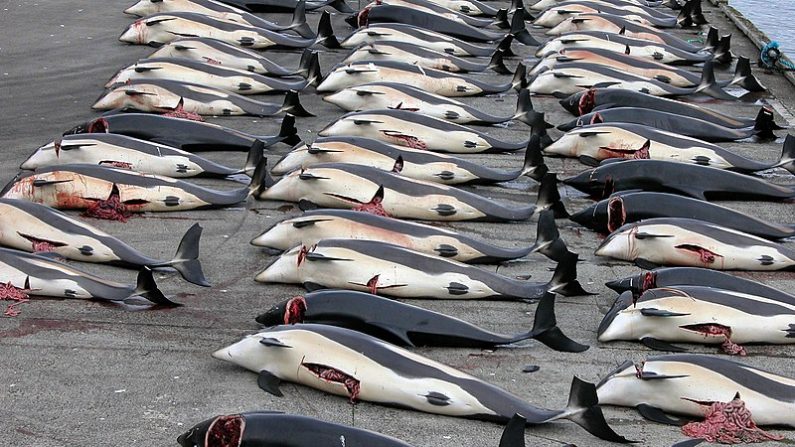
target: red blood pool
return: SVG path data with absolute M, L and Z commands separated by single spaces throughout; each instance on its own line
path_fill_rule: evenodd
M 343 372 L 331 367 L 325 365 L 310 363 L 302 363 L 303 366 L 320 378 L 329 382 L 334 382 L 343 384 L 348 392 L 351 404 L 356 402 L 360 389 L 360 381 Z
M 0 283 L 0 301 L 4 300 L 13 301 L 13 303 L 9 304 L 4 312 L 5 316 L 13 317 L 17 316 L 22 312 L 16 307 L 23 303 L 29 301 L 29 296 L 27 293 L 31 289 L 22 289 L 15 287 L 10 281 L 4 284 Z
M 208 430 L 206 440 L 206 447 L 236 447 L 240 446 L 244 425 L 244 421 L 242 417 L 238 415 L 232 415 L 228 416 L 221 416 L 216 419 Z
M 754 443 L 784 439 L 783 437 L 767 432 L 757 427 L 752 418 L 751 412 L 746 408 L 738 393 L 733 400 L 727 403 L 718 402 L 708 403 L 708 407 L 705 412 L 705 420 L 701 422 L 691 422 L 682 427 L 683 434 L 693 438 L 702 438 L 709 442 L 725 444 Z

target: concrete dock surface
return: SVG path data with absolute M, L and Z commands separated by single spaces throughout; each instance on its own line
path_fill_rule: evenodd
M 388 408 L 363 402 L 353 406 L 347 400 L 298 385 L 284 384 L 282 399 L 259 390 L 254 373 L 210 357 L 211 352 L 259 329 L 254 317 L 277 302 L 302 293 L 301 287 L 257 284 L 252 277 L 272 259 L 272 255 L 248 243 L 255 235 L 283 218 L 301 213 L 293 204 L 251 201 L 248 206 L 219 210 L 150 214 L 134 217 L 126 223 L 86 219 L 90 223 L 155 257 L 171 258 L 182 234 L 196 221 L 202 225 L 201 260 L 212 288 L 200 288 L 184 282 L 175 272 L 156 272 L 156 280 L 163 291 L 185 306 L 171 309 L 140 310 L 94 301 L 35 299 L 20 306 L 20 316 L 0 319 L 0 446 L 175 446 L 177 436 L 196 423 L 217 414 L 268 409 L 306 415 L 381 432 L 423 447 L 496 447 L 502 428 L 495 424 Z M 33 151 L 75 125 L 97 116 L 90 108 L 107 80 L 118 70 L 155 51 L 150 47 L 125 45 L 116 39 L 134 19 L 121 13 L 133 0 L 81 1 L 6 0 L 0 6 L 0 181 L 12 180 L 20 163 Z M 593 256 L 600 236 L 567 220 L 556 221 L 569 248 L 580 255 L 578 279 L 595 296 L 557 298 L 558 325 L 569 337 L 592 346 L 581 354 L 555 352 L 534 341 L 494 351 L 423 348 L 414 351 L 502 387 L 543 408 L 565 407 L 572 375 L 594 383 L 626 359 L 638 361 L 657 353 L 637 343 L 597 343 L 596 327 L 616 295 L 603 282 L 639 272 L 635 265 Z M 526 331 L 531 326 L 535 305 L 500 301 L 425 301 L 411 302 L 505 334 Z M 779 124 L 794 125 L 795 88 L 780 75 L 753 70 L 770 91 L 732 103 L 707 100 L 706 105 L 735 116 L 755 116 L 762 101 L 773 106 Z M 684 438 L 678 428 L 645 421 L 632 409 L 604 407 L 605 414 L 614 430 L 642 445 L 666 447 Z M 510 248 L 533 244 L 535 221 L 508 224 L 460 223 L 442 225 Z M 574 424 L 565 421 L 526 429 L 527 446 L 558 446 L 564 443 L 594 447 L 611 445 L 592 436 Z M 795 348 L 788 346 L 748 346 L 748 355 L 740 361 L 795 378 Z M 311 142 L 321 128 L 344 113 L 309 90 L 300 94 L 303 105 L 318 116 L 296 119 L 301 138 Z M 498 186 L 465 188 L 506 203 L 522 204 L 534 201 L 538 184 L 525 178 Z M 732 52 L 756 60 L 757 50 L 719 10 L 704 1 L 705 17 L 724 34 L 732 33 Z M 728 206 L 774 222 L 795 224 L 793 203 L 729 202 Z M 538 254 L 498 267 L 504 275 L 531 275 L 536 282 L 548 279 L 555 264 Z M 777 142 L 726 142 L 723 146 L 755 160 L 777 160 L 786 131 L 778 131 Z M 227 117 L 208 120 L 255 134 L 276 134 L 281 118 Z M 517 94 L 513 93 L 463 100 L 495 115 L 513 113 Z M 547 120 L 556 125 L 573 119 L 553 97 L 533 97 L 536 109 L 547 113 Z M 738 274 L 791 292 L 795 287 L 794 272 Z M 505 127 L 480 128 L 498 138 L 513 142 L 528 139 L 529 127 L 517 122 Z M 76 266 L 113 280 L 133 282 L 136 271 L 74 262 Z M 522 153 L 466 157 L 497 168 L 517 168 L 522 162 Z M 564 179 L 585 169 L 577 160 L 548 158 L 550 169 Z M 591 201 L 573 189 L 560 186 L 569 212 L 587 207 Z M 347 50 L 319 50 L 324 73 L 343 58 Z M 210 153 L 206 156 L 231 166 L 243 166 L 245 153 Z M 265 55 L 286 66 L 297 65 L 297 53 L 269 52 Z M 770 182 L 793 185 L 795 180 L 783 170 L 764 174 Z M 341 14 L 333 14 L 334 29 L 341 38 L 352 32 Z M 237 183 L 203 179 L 195 182 L 220 188 L 238 188 Z M 716 346 L 687 345 L 692 352 L 720 355 Z M 507 81 L 509 77 L 487 73 L 469 75 L 496 83 Z M 773 430 L 788 439 L 774 445 L 794 443 L 795 431 Z M 703 39 L 692 30 L 674 30 L 685 39 Z M 514 51 L 525 58 L 535 49 L 514 44 Z M 277 159 L 289 149 L 277 144 L 268 158 Z M 718 69 L 719 79 L 731 78 L 731 68 Z M 268 17 L 287 24 L 290 15 L 280 14 Z M 320 14 L 308 13 L 309 23 L 315 28 Z M 537 373 L 522 373 L 526 365 L 539 365 Z M 256 97 L 279 103 L 280 95 Z M 530 31 L 543 41 L 543 30 Z M 512 69 L 519 59 L 507 61 Z

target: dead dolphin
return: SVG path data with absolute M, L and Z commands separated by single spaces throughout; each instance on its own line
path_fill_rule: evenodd
M 653 349 L 681 352 L 688 350 L 670 343 L 675 342 L 706 344 L 721 344 L 725 353 L 737 355 L 746 355 L 745 349 L 739 345 L 751 343 L 774 344 L 791 344 L 795 342 L 795 306 L 764 297 L 702 286 L 670 286 L 645 291 L 638 298 L 628 291 L 617 298 L 599 326 L 598 341 L 605 342 L 624 340 L 639 341 Z
M 293 69 L 283 67 L 263 56 L 261 52 L 247 49 L 218 40 L 207 38 L 181 38 L 165 44 L 152 53 L 148 58 L 176 58 L 187 59 L 214 64 L 219 66 L 238 69 L 269 76 L 283 77 L 299 75 L 308 78 L 309 70 L 316 62 L 317 52 L 309 50 L 304 51 L 297 67 Z
M 489 125 L 505 123 L 515 119 L 531 126 L 549 126 L 545 123 L 540 123 L 539 118 L 543 115 L 534 110 L 529 93 L 523 89 L 518 94 L 515 114 L 507 116 L 493 116 L 483 112 L 480 108 L 471 106 L 457 100 L 428 92 L 412 86 L 397 82 L 375 82 L 347 88 L 323 97 L 324 101 L 329 102 L 349 111 L 358 111 L 378 109 L 403 109 L 460 124 L 474 124 Z
M 113 87 L 101 96 L 92 107 L 97 110 L 130 109 L 145 112 L 170 112 L 178 110 L 204 115 L 248 115 L 264 117 L 287 113 L 297 116 L 313 116 L 300 103 L 297 92 L 288 92 L 285 96 L 283 104 L 267 103 L 258 101 L 230 92 L 201 85 L 168 80 L 154 79 L 150 80 L 134 80 Z
M 780 167 L 791 172 L 795 171 L 795 137 L 789 136 L 785 139 L 779 160 L 775 162 L 760 162 L 743 157 L 714 144 L 704 141 L 644 125 L 629 123 L 609 123 L 583 126 L 568 132 L 544 148 L 544 154 L 579 158 L 581 162 L 593 166 L 598 165 L 600 161 L 611 159 L 645 159 L 696 165 L 746 173 L 753 173 Z
M 562 181 L 578 190 L 603 198 L 614 192 L 632 190 L 670 192 L 705 200 L 768 200 L 773 201 L 790 200 L 795 198 L 795 189 L 770 183 L 761 179 L 716 168 L 669 161 L 653 160 L 629 160 L 618 163 L 608 163 Z
M 351 87 L 374 82 L 394 82 L 407 83 L 430 93 L 448 97 L 479 96 L 508 91 L 512 89 L 519 90 L 524 87 L 524 80 L 525 70 L 524 65 L 520 64 L 510 82 L 502 84 L 490 84 L 474 78 L 440 70 L 426 69 L 411 63 L 391 61 L 378 61 L 376 62 L 356 62 L 348 64 L 339 64 L 331 70 L 317 88 L 318 93 L 334 92 Z
M 64 132 L 64 136 L 75 134 L 96 133 L 104 132 L 128 136 L 174 147 L 190 152 L 211 151 L 230 151 L 247 152 L 259 140 L 265 148 L 280 143 L 294 146 L 300 142 L 295 125 L 295 118 L 291 115 L 284 115 L 278 135 L 253 135 L 234 129 L 211 123 L 146 113 L 116 113 L 99 117 Z
M 541 155 L 540 136 L 532 135 L 526 150 L 523 164 L 520 169 L 509 171 L 498 170 L 460 158 L 419 149 L 408 148 L 391 145 L 374 139 L 359 137 L 320 137 L 311 144 L 298 145 L 276 163 L 271 172 L 275 175 L 284 175 L 297 169 L 306 169 L 319 164 L 334 163 L 346 163 L 369 166 L 396 173 L 414 179 L 450 185 L 471 184 L 490 184 L 515 180 L 524 175 L 540 181 L 548 171 Z
M 238 342 L 213 353 L 215 358 L 233 363 L 258 373 L 260 387 L 270 393 L 280 396 L 279 384 L 283 380 L 299 383 L 330 393 L 347 397 L 354 401 L 360 400 L 407 408 L 428 413 L 506 422 L 516 413 L 520 413 L 531 426 L 568 418 L 601 439 L 617 442 L 628 442 L 625 438 L 615 433 L 607 424 L 598 406 L 594 386 L 574 378 L 567 408 L 563 410 L 548 410 L 533 405 L 501 389 L 455 369 L 358 332 L 332 326 L 304 324 L 271 328 L 257 334 L 250 335 Z
M 255 276 L 255 281 L 267 283 L 301 284 L 309 290 L 324 288 L 335 288 L 362 291 L 401 298 L 444 299 L 487 299 L 529 301 L 539 300 L 546 292 L 554 292 L 566 296 L 574 296 L 587 294 L 576 280 L 577 254 L 567 253 L 559 263 L 551 280 L 547 282 L 536 282 L 508 277 L 471 265 L 429 254 L 414 251 L 400 246 L 377 241 L 344 239 L 325 239 L 311 246 L 299 245 L 283 253 Z
M 341 63 L 346 64 L 364 61 L 372 62 L 379 61 L 393 61 L 409 63 L 430 69 L 461 73 L 480 72 L 491 70 L 499 74 L 514 74 L 505 65 L 503 59 L 504 53 L 498 50 L 493 53 L 488 61 L 473 61 L 446 53 L 425 48 L 411 43 L 395 41 L 380 41 L 361 45 L 352 50 Z
M 600 404 L 636 407 L 642 416 L 657 422 L 680 425 L 687 421 L 672 418 L 667 414 L 704 417 L 704 406 L 716 402 L 728 402 L 739 393 L 748 409 L 753 415 L 753 422 L 760 425 L 783 425 L 795 428 L 795 380 L 722 357 L 691 354 L 675 354 L 650 357 L 639 365 L 627 361 L 606 376 L 596 387 Z
M 784 245 L 715 224 L 687 218 L 654 218 L 624 225 L 607 237 L 595 251 L 596 256 L 604 256 L 634 262 L 642 266 L 656 265 L 704 267 L 719 270 L 737 270 L 760 271 L 795 270 L 795 251 Z
M 264 145 L 257 139 L 249 149 L 248 157 L 242 170 L 224 166 L 188 152 L 175 148 L 123 135 L 107 133 L 88 133 L 69 135 L 40 147 L 20 165 L 20 169 L 30 170 L 67 164 L 92 164 L 132 170 L 137 172 L 175 178 L 182 178 L 202 176 L 224 178 L 240 174 L 251 175 L 263 157 Z
M 171 301 L 157 288 L 151 270 L 145 267 L 138 273 L 137 284 L 131 285 L 107 280 L 44 256 L 0 247 L 0 275 L 6 285 L 14 288 L 18 294 L 25 296 L 30 295 L 77 299 L 87 299 L 123 302 L 135 297 L 141 297 L 153 303 L 168 306 L 180 305 Z
M 119 169 L 93 165 L 77 164 L 36 169 L 36 171 L 20 173 L 0 191 L 0 196 L 11 199 L 23 199 L 61 209 L 87 209 L 91 214 L 100 216 L 109 211 L 112 218 L 133 213 L 152 211 L 160 212 L 223 207 L 239 204 L 257 189 L 266 170 L 263 163 L 255 172 L 249 186 L 227 191 L 213 190 L 180 180 Z
M 531 246 L 519 248 L 503 248 L 453 231 L 424 224 L 412 222 L 350 210 L 316 210 L 306 212 L 300 216 L 283 220 L 266 230 L 251 241 L 252 245 L 285 251 L 299 245 L 311 246 L 325 239 L 359 239 L 386 242 L 413 250 L 467 263 L 496 263 L 521 258 L 536 252 L 542 253 L 553 261 L 560 262 L 569 252 L 559 235 L 552 210 L 546 210 L 540 213 L 535 244 Z
M 410 179 L 396 174 L 367 166 L 339 163 L 328 163 L 294 171 L 283 177 L 277 182 L 268 177 L 262 186 L 255 191 L 255 197 L 261 200 L 278 200 L 298 203 L 304 208 L 339 208 L 363 210 L 377 214 L 410 219 L 444 221 L 478 220 L 483 221 L 512 221 L 528 219 L 538 212 L 550 208 L 557 210 L 562 208 L 557 186 L 551 186 L 539 191 L 538 199 L 535 205 L 510 207 L 486 197 L 446 185 Z M 553 185 L 558 182 L 553 176 L 546 181 Z
M 203 286 L 209 286 L 198 258 L 202 227 L 196 223 L 187 231 L 180 242 L 174 258 L 170 260 L 161 260 L 150 257 L 122 241 L 92 226 L 74 219 L 67 215 L 49 207 L 24 200 L 0 198 L 0 225 L 5 231 L 0 232 L 0 244 L 14 249 L 32 252 L 51 252 L 68 259 L 85 262 L 106 263 L 139 269 L 143 267 L 155 268 L 168 267 L 176 269 L 184 279 L 192 283 Z
M 707 202 L 674 194 L 651 192 L 630 192 L 618 193 L 570 216 L 571 220 L 596 231 L 606 234 L 613 232 L 625 224 L 658 217 L 678 217 L 695 219 L 724 226 L 733 229 L 768 239 L 781 239 L 795 236 L 795 225 L 775 224 L 731 209 Z
M 131 81 L 165 80 L 188 83 L 231 92 L 243 95 L 249 95 L 271 93 L 283 93 L 291 91 L 301 91 L 309 86 L 319 84 L 321 76 L 317 62 L 310 68 L 306 79 L 298 78 L 280 78 L 262 75 L 249 71 L 189 59 L 177 58 L 146 58 L 120 70 L 104 86 L 108 88 Z
M 566 337 L 557 325 L 554 306 L 555 293 L 547 293 L 540 300 L 535 313 L 533 328 L 529 331 L 511 336 L 491 332 L 459 319 L 425 309 L 367 293 L 341 290 L 322 290 L 294 297 L 274 306 L 266 312 L 256 317 L 257 322 L 269 327 L 285 324 L 307 323 L 333 325 L 359 331 L 401 346 L 442 346 L 484 348 L 494 348 L 531 339 L 535 339 L 553 349 L 566 352 L 583 352 L 589 348 Z
M 219 18 L 225 20 L 277 32 L 292 31 L 305 38 L 315 38 L 314 34 L 307 24 L 305 14 L 305 1 L 299 0 L 293 12 L 292 22 L 286 26 L 282 26 L 235 7 L 219 1 L 210 0 L 140 0 L 128 8 L 124 12 L 128 14 L 144 17 L 159 13 L 180 12 L 191 12 Z
M 363 445 L 385 447 L 412 447 L 408 444 L 395 438 L 360 428 L 327 422 L 319 419 L 305 416 L 285 414 L 277 411 L 256 411 L 225 415 L 219 415 L 197 424 L 177 438 L 177 442 L 183 447 L 215 447 L 214 440 L 220 439 L 231 440 L 233 445 L 249 445 L 253 446 L 270 445 L 289 445 L 297 447 L 310 447 L 321 443 L 326 444 L 338 442 L 343 438 L 349 445 Z M 526 419 L 516 413 L 508 422 L 500 440 L 499 447 L 526 447 L 524 438 Z
M 520 150 L 528 145 L 529 140 L 513 143 L 498 140 L 480 131 L 444 120 L 431 117 L 413 111 L 396 109 L 380 109 L 347 113 L 318 132 L 318 136 L 358 136 L 376 139 L 388 143 L 418 149 L 459 154 L 508 152 Z
M 636 297 L 650 289 L 684 285 L 712 287 L 724 290 L 764 297 L 774 301 L 786 303 L 795 307 L 795 295 L 776 289 L 765 284 L 718 271 L 709 269 L 692 267 L 667 267 L 644 272 L 636 275 L 607 282 L 606 286 L 619 293 L 630 290 Z

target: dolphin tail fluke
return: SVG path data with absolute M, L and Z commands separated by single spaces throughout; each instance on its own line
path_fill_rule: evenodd
M 730 50 L 731 44 L 731 34 L 721 37 L 717 45 L 713 51 L 713 57 L 712 59 L 715 63 L 723 65 L 728 64 L 732 61 L 733 57 Z
M 517 66 L 513 77 L 511 82 L 511 86 L 514 90 L 519 91 L 527 87 L 526 72 L 526 66 L 520 62 Z
M 290 114 L 295 116 L 306 117 L 311 117 L 315 115 L 306 110 L 300 102 L 300 99 L 297 91 L 292 90 L 286 93 L 283 104 L 277 113 L 285 113 Z
M 185 280 L 194 284 L 205 287 L 211 286 L 204 275 L 200 261 L 198 261 L 200 240 L 202 232 L 202 227 L 197 223 L 188 229 L 180 242 L 175 255 L 173 259 L 165 264 L 176 269 Z
M 565 218 L 569 216 L 562 202 L 558 189 L 558 182 L 557 175 L 553 173 L 546 173 L 541 179 L 536 205 L 537 209 L 541 210 L 550 209 L 554 211 L 555 218 Z
M 549 170 L 544 161 L 541 148 L 539 135 L 532 135 L 528 143 L 525 154 L 524 163 L 519 176 L 527 176 L 540 183 Z
M 526 419 L 517 412 L 509 421 L 505 427 L 501 436 L 499 444 L 499 447 L 526 447 L 525 440 L 525 435 Z
M 555 310 L 555 293 L 547 292 L 541 299 L 537 305 L 534 319 L 534 323 L 532 331 L 517 337 L 513 342 L 533 338 L 552 349 L 563 352 L 585 352 L 590 346 L 580 344 L 569 338 L 563 333 L 557 325 Z
M 504 53 L 498 50 L 493 53 L 489 63 L 486 68 L 494 71 L 499 74 L 507 75 L 512 73 L 506 66 L 503 59 Z
M 331 49 L 337 49 L 342 48 L 334 33 L 331 23 L 331 17 L 328 11 L 323 11 L 318 26 L 316 43 Z
M 598 404 L 598 398 L 595 385 L 591 383 L 583 381 L 575 376 L 572 381 L 568 405 L 563 416 L 579 425 L 593 435 L 601 439 L 613 442 L 624 443 L 632 442 L 617 433 L 607 424 L 601 409 Z
M 496 49 L 496 51 L 502 52 L 503 57 L 512 57 L 517 55 L 512 51 L 511 46 L 514 40 L 514 35 L 508 34 L 501 40 Z
M 554 212 L 551 210 L 545 210 L 540 214 L 537 226 L 537 234 L 535 243 L 531 248 L 531 252 L 537 252 L 556 262 L 562 262 L 570 252 L 561 238 L 555 222 Z
M 291 30 L 304 38 L 315 38 L 316 34 L 312 30 L 307 23 L 306 16 L 306 7 L 305 0 L 300 0 L 296 5 L 290 25 L 285 28 L 287 30 Z
M 729 84 L 732 85 L 738 85 L 751 92 L 760 92 L 765 91 L 768 89 L 753 75 L 749 58 L 744 57 L 739 57 L 737 61 L 734 77 Z
M 144 267 L 138 272 L 136 287 L 131 295 L 131 296 L 140 296 L 154 303 L 166 306 L 181 306 L 181 304 L 171 301 L 160 291 L 154 279 L 151 268 Z
M 501 29 L 509 29 L 511 25 L 508 19 L 508 9 L 502 8 L 497 11 L 494 21 L 493 20 L 492 24 Z
M 704 65 L 700 82 L 693 93 L 701 93 L 718 99 L 729 100 L 736 100 L 736 98 L 723 90 L 716 82 L 714 71 L 714 65 L 712 61 L 707 61 Z
M 778 162 L 774 167 L 780 167 L 787 170 L 795 176 L 795 136 L 788 134 L 783 144 L 781 156 Z
M 573 296 L 590 295 L 582 287 L 577 280 L 577 270 L 576 265 L 578 261 L 578 255 L 574 253 L 566 253 L 558 264 L 551 280 L 547 285 L 547 291 L 557 293 L 566 296 Z
M 772 131 L 777 128 L 772 110 L 762 106 L 755 120 L 754 130 L 758 138 L 765 139 L 773 139 L 777 137 Z
M 521 9 L 517 9 L 512 18 L 511 25 L 510 34 L 514 36 L 516 40 L 525 45 L 530 46 L 539 46 L 540 44 L 528 31 L 526 27 L 525 20 L 526 16 L 530 16 L 522 7 Z

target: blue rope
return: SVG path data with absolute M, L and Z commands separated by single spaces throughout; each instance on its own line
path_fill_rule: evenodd
M 769 69 L 776 68 L 776 64 L 778 64 L 785 69 L 790 70 L 795 70 L 795 64 L 792 63 L 786 60 L 781 59 L 781 52 L 779 48 L 779 43 L 776 41 L 772 41 L 764 45 L 760 53 L 760 59 L 764 66 Z

